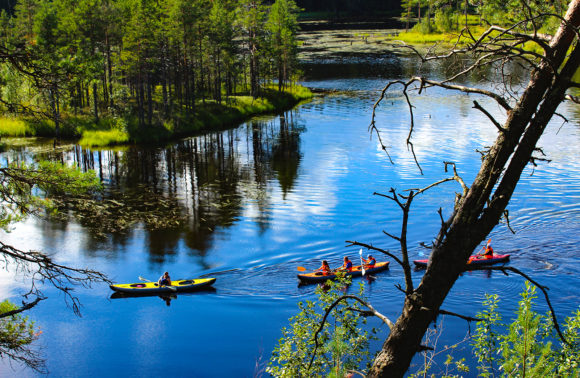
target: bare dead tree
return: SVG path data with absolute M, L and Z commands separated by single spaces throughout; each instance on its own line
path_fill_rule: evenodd
M 526 166 L 543 160 L 532 155 L 537 151 L 537 143 L 560 103 L 566 99 L 566 90 L 579 85 L 571 79 L 580 66 L 579 28 L 580 24 L 580 0 L 572 0 L 564 17 L 554 14 L 535 14 L 523 0 L 524 20 L 508 28 L 491 26 L 478 39 L 467 29 L 462 31 L 455 45 L 447 54 L 420 56 L 423 62 L 459 56 L 472 56 L 467 64 L 443 81 L 436 81 L 418 75 L 407 81 L 392 81 L 386 85 L 375 104 L 369 131 L 377 136 L 382 147 L 388 153 L 375 120 L 376 113 L 387 92 L 399 84 L 409 107 L 410 127 L 406 143 L 421 173 L 420 164 L 415 154 L 412 138 L 415 126 L 410 92 L 414 90 L 420 95 L 428 87 L 437 87 L 486 97 L 493 100 L 504 112 L 506 119 L 501 122 L 475 100 L 473 108 L 483 113 L 498 132 L 495 142 L 488 150 L 482 153 L 482 165 L 471 186 L 465 185 L 454 170 L 454 178 L 445 179 L 423 189 L 413 189 L 406 197 L 391 189 L 391 195 L 384 196 L 396 202 L 403 212 L 403 227 L 400 236 L 387 235 L 400 242 L 402 259 L 394 258 L 405 270 L 405 298 L 401 314 L 375 359 L 369 377 L 399 377 L 405 374 L 414 355 L 423 349 L 422 339 L 429 326 L 442 312 L 441 305 L 460 274 L 465 270 L 466 262 L 473 251 L 507 213 L 507 205 Z M 457 194 L 452 214 L 445 221 L 440 210 L 441 227 L 432 245 L 429 262 L 420 284 L 414 289 L 410 276 L 406 242 L 406 226 L 411 202 L 417 195 L 434 186 L 452 180 L 459 182 L 463 193 Z M 495 69 L 502 79 L 501 85 L 496 88 L 481 88 L 455 84 L 456 81 L 483 68 Z M 521 88 L 511 82 L 510 66 L 519 65 L 531 73 L 527 86 Z M 552 16 L 560 20 L 560 27 L 553 37 L 539 33 L 539 25 Z M 371 245 L 350 241 L 351 245 L 367 246 L 374 250 L 382 250 Z M 535 52 L 523 44 L 533 44 L 542 52 Z M 394 257 L 393 253 L 384 250 L 387 255 Z M 543 292 L 547 296 L 545 289 L 540 285 Z

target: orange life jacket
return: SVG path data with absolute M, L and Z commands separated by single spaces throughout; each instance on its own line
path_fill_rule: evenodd
M 329 266 L 324 264 L 319 268 L 315 270 L 318 271 L 322 271 L 322 273 L 326 275 L 327 274 L 331 273 L 331 270 Z

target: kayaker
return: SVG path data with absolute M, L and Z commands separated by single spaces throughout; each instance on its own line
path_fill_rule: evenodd
M 159 286 L 170 286 L 171 284 L 171 280 L 168 272 L 167 271 L 159 278 L 158 283 Z
M 353 265 L 349 258 L 346 255 L 344 258 L 344 262 L 342 266 L 338 269 L 341 270 L 352 271 Z
M 492 247 L 491 246 L 491 242 L 492 241 L 488 240 L 485 250 L 482 256 L 486 259 L 489 259 L 493 258 L 493 254 L 494 252 Z
M 325 275 L 327 275 L 331 273 L 332 272 L 330 267 L 327 261 L 323 259 L 321 267 L 315 270 L 316 271 L 320 271 Z
M 369 254 L 366 259 L 362 259 L 365 263 L 364 267 L 367 269 L 374 268 L 376 264 L 376 260 L 375 259 L 371 254 Z

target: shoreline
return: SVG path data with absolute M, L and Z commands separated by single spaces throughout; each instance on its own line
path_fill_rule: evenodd
M 76 115 L 63 113 L 63 121 L 60 132 L 60 141 L 73 141 L 83 147 L 102 147 L 124 145 L 137 145 L 160 144 L 206 132 L 221 130 L 240 124 L 255 116 L 267 114 L 274 114 L 290 110 L 300 103 L 312 98 L 313 94 L 308 88 L 297 85 L 281 92 L 265 89 L 263 97 L 253 98 L 246 96 L 233 96 L 220 104 L 210 101 L 200 103 L 193 113 L 181 115 L 172 119 L 158 118 L 153 124 L 140 128 L 132 119 L 122 118 L 116 118 L 108 115 L 101 118 L 97 124 L 92 115 Z M 56 138 L 54 123 L 50 120 L 36 120 L 23 117 L 13 117 L 5 114 L 0 117 L 1 124 L 0 131 L 1 137 L 12 138 Z

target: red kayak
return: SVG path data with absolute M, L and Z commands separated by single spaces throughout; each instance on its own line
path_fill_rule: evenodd
M 310 273 L 298 274 L 297 276 L 299 280 L 303 283 L 313 283 L 326 282 L 327 280 L 336 279 L 336 273 L 324 274 L 321 272 L 312 272 Z M 374 268 L 365 269 L 365 276 L 371 274 L 380 272 L 388 269 L 389 262 L 377 262 Z M 345 273 L 349 276 L 354 276 L 352 277 L 362 276 L 362 271 L 360 265 L 356 266 L 353 266 L 353 271 Z
M 477 256 L 471 256 L 467 263 L 467 268 L 471 265 L 483 266 L 488 265 L 492 265 L 498 263 L 503 263 L 509 261 L 510 255 L 508 254 L 494 254 L 492 258 L 487 258 L 484 256 L 475 255 Z M 414 260 L 414 264 L 418 267 L 426 267 L 428 263 L 428 259 L 423 259 L 421 260 Z

